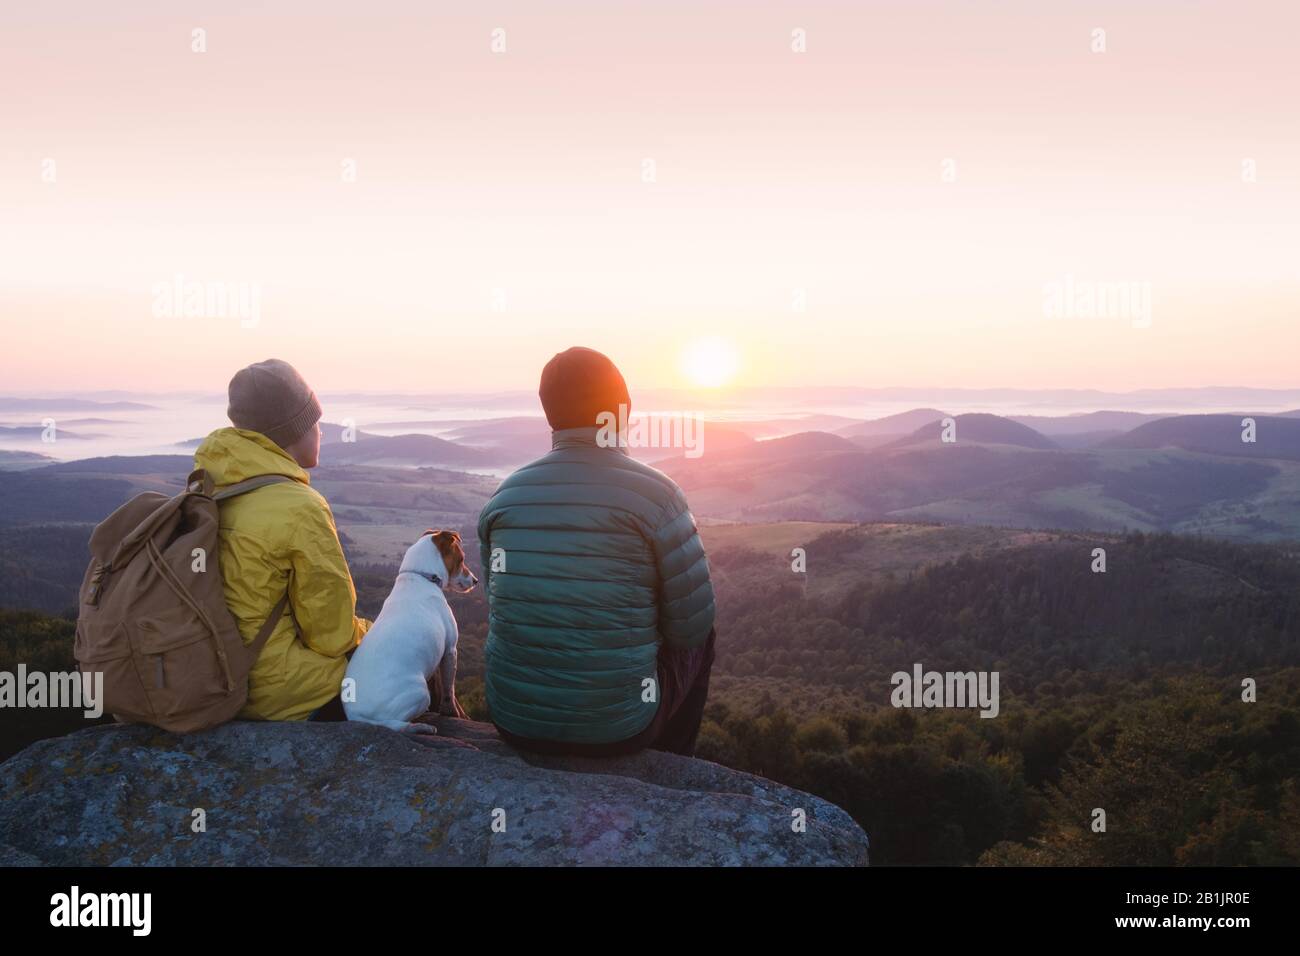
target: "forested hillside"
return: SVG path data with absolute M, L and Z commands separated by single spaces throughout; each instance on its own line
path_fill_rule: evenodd
M 819 794 L 846 808 L 871 833 L 874 863 L 997 863 L 1200 864 L 1300 863 L 1300 561 L 1287 549 L 1167 535 L 1097 535 L 893 525 L 850 526 L 818 535 L 816 524 L 706 530 L 718 599 L 718 655 L 698 755 Z M 982 720 L 974 710 L 893 708 L 890 675 L 919 663 L 931 671 L 999 671 L 1001 700 L 998 718 Z M 0 671 L 21 661 L 50 670 L 71 668 L 71 622 L 28 612 L 0 613 Z M 461 627 L 460 699 L 474 717 L 487 718 L 480 687 L 487 608 L 479 592 L 451 598 Z M 0 739 L 0 757 L 38 736 L 84 725 L 78 716 L 15 722 L 8 714 Z M 356 564 L 359 612 L 373 617 L 392 585 L 392 566 Z M 792 570 L 791 542 L 806 539 L 807 571 Z M 1106 834 L 1089 830 L 1095 807 L 1108 811 Z M 1257 684 L 1257 703 L 1242 701 L 1242 681 Z M 1106 550 L 1106 572 L 1093 572 L 1097 547 Z

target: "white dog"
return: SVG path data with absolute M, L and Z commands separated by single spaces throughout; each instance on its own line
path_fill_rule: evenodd
M 345 685 L 343 701 L 348 720 L 377 724 L 399 731 L 431 734 L 437 732 L 431 725 L 410 722 L 430 708 L 431 696 L 428 683 L 436 671 L 440 674 L 442 691 L 438 712 L 446 716 L 467 717 L 455 697 L 458 627 L 443 591 L 450 588 L 464 594 L 477 584 L 477 577 L 466 567 L 464 551 L 457 531 L 426 531 L 406 552 L 393 588 L 380 613 L 353 654 L 345 675 L 352 693 Z

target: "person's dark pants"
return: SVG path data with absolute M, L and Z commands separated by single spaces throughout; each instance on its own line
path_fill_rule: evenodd
M 673 647 L 666 642 L 661 643 L 658 654 L 659 706 L 655 717 L 643 731 L 628 740 L 599 744 L 538 740 L 519 737 L 497 726 L 500 737 L 519 749 L 542 754 L 600 757 L 626 755 L 645 749 L 653 749 L 693 757 L 707 698 L 709 681 L 715 654 L 715 632 L 711 630 L 705 642 L 698 647 L 686 649 Z
M 342 702 L 341 691 L 310 715 L 306 720 L 313 721 L 340 722 L 348 719 Z
M 340 722 L 348 719 L 343 705 L 340 688 L 340 692 L 307 717 L 308 721 Z M 355 647 L 344 655 L 350 661 L 355 652 Z

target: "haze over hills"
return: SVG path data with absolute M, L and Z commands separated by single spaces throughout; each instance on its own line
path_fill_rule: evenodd
M 630 453 L 667 471 L 683 485 L 701 522 L 793 520 L 846 521 L 913 520 L 1028 528 L 1177 530 L 1239 538 L 1283 539 L 1300 532 L 1300 392 L 1241 389 L 1152 390 L 1125 395 L 1067 390 L 931 390 L 806 388 L 765 390 L 751 405 L 744 389 L 701 402 L 705 421 L 698 456 L 681 447 L 632 447 Z M 492 407 L 536 405 L 535 394 L 512 392 L 487 395 L 486 405 L 472 403 L 483 396 L 391 395 L 387 406 L 364 405 L 362 393 L 345 396 L 337 417 L 323 423 L 321 481 L 334 469 L 438 469 L 487 494 L 502 475 L 550 450 L 550 430 L 541 414 L 492 414 Z M 16 440 L 0 451 L 0 475 L 26 473 L 30 480 L 1 513 L 18 522 L 28 506 L 53 521 L 55 512 L 39 504 L 31 483 L 57 480 L 62 502 L 72 482 L 127 481 L 112 488 L 163 487 L 182 478 L 191 465 L 187 454 L 96 455 L 103 442 L 24 446 Z M 109 402 L 67 396 L 48 400 L 100 407 L 124 403 L 155 410 L 94 420 L 94 428 L 144 431 L 176 427 L 168 410 L 132 400 L 140 396 L 114 395 Z M 824 403 L 917 392 L 946 401 L 873 415 L 866 406 L 844 415 Z M 210 405 L 216 396 L 187 397 L 189 420 L 218 428 L 224 408 Z M 634 407 L 661 407 L 689 407 L 687 393 L 651 390 L 634 395 Z M 1255 412 L 1257 441 L 1241 443 L 1241 413 L 1227 409 L 1273 407 L 1277 412 Z M 1179 402 L 1221 407 L 1216 414 L 1164 414 Z M 965 409 L 973 399 L 1011 401 L 1004 414 Z M 194 450 L 196 439 L 153 444 L 161 451 Z M 956 443 L 941 442 L 944 418 L 955 422 Z M 25 398 L 22 418 L 30 422 L 42 400 Z M 45 452 L 80 458 L 52 465 Z M 368 507 L 355 486 L 349 492 L 356 508 Z M 107 500 L 86 484 L 85 501 Z M 343 420 L 359 422 L 345 442 Z M 1071 410 L 1090 401 L 1100 408 Z
M 88 398 L 66 397 L 34 398 L 7 396 L 0 396 L 0 413 L 31 413 L 46 414 L 54 412 L 75 411 L 132 411 L 155 410 L 157 406 L 138 402 L 126 401 L 100 401 Z
M 796 414 L 829 414 L 831 408 L 847 409 L 833 414 L 862 419 L 881 417 L 865 410 L 892 405 L 897 412 L 926 407 L 955 411 L 1003 409 L 1008 415 L 1066 414 L 1110 409 L 1164 413 L 1225 412 L 1251 408 L 1274 414 L 1300 411 L 1300 388 L 1276 389 L 1233 386 L 1166 388 L 1115 391 L 1094 389 L 802 386 L 736 387 L 717 392 L 705 389 L 639 388 L 632 383 L 633 411 L 695 409 L 713 414 L 723 411 L 740 412 L 729 417 L 759 419 Z M 363 392 L 325 391 L 319 396 L 327 407 L 383 407 L 436 414 L 438 421 L 541 414 L 534 389 L 483 392 Z M 225 408 L 225 392 L 86 391 L 0 396 L 0 413 L 94 410 L 156 410 L 175 402 Z M 406 415 L 397 421 L 430 418 L 434 415 Z
M 1289 417 L 1300 409 L 1300 390 L 1226 388 L 1150 390 L 1126 393 L 1063 389 L 874 389 L 819 387 L 739 388 L 718 391 L 682 389 L 633 389 L 634 413 L 700 415 L 712 424 L 762 440 L 810 431 L 832 432 L 855 439 L 862 448 L 886 443 L 882 436 L 901 437 L 940 417 L 974 413 L 997 414 L 1030 426 L 1063 447 L 1088 448 L 1144 422 L 1141 416 L 1250 412 L 1255 415 Z M 29 452 L 63 459 L 120 454 L 154 454 L 194 445 L 195 438 L 227 423 L 225 397 L 216 392 L 146 393 L 117 391 L 0 398 L 0 428 L 24 430 L 0 434 L 0 450 Z M 549 448 L 549 433 L 534 391 L 519 390 L 487 393 L 322 393 L 328 422 L 353 421 L 363 434 L 392 438 L 416 432 L 462 445 L 510 451 L 486 466 L 499 470 L 528 461 Z M 431 446 L 406 459 L 383 461 L 405 467 L 421 464 L 481 467 L 483 456 L 449 454 L 444 446 Z M 54 418 L 68 445 L 43 444 L 45 419 Z M 662 450 L 644 456 L 647 461 L 667 456 Z M 719 432 L 717 444 L 730 442 Z
M 322 433 L 321 442 L 324 445 L 342 441 L 347 427 L 342 424 L 324 421 L 318 423 Z M 202 442 L 206 436 L 200 436 L 176 443 L 176 446 L 195 450 Z M 385 437 L 379 435 L 354 429 L 353 434 L 355 439 Z
M 9 439 L 25 439 L 31 441 L 40 441 L 46 430 L 44 426 L 38 425 L 21 425 L 17 426 L 0 426 L 0 440 Z M 94 436 L 84 435 L 59 428 L 58 435 L 59 440 L 83 441 Z

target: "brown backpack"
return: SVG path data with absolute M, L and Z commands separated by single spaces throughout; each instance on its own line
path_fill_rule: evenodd
M 249 671 L 288 605 L 288 592 L 280 599 L 250 646 L 246 647 L 225 601 L 219 565 L 218 502 L 269 484 L 294 480 L 284 475 L 261 475 L 214 492 L 212 478 L 200 468 L 189 475 L 184 492 L 173 497 L 145 491 L 120 507 L 94 529 L 90 539 L 91 561 L 81 587 L 74 653 L 83 674 L 103 672 L 103 708 L 123 722 L 151 724 L 179 734 L 210 728 L 233 718 L 247 701 Z

